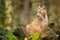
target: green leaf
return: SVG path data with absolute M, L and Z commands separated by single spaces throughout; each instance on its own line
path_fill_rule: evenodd
M 12 34 L 9 30 L 7 34 L 8 36 L 8 40 L 18 40 L 13 34 L 13 32 Z
M 30 40 L 38 40 L 40 35 L 40 33 L 37 33 L 37 32 L 33 34 L 27 39 Z

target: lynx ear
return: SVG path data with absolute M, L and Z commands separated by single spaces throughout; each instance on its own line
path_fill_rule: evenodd
M 46 6 L 44 5 L 43 4 L 42 9 L 46 9 Z
M 37 11 L 38 12 L 40 12 L 41 8 L 41 6 L 39 4 Z

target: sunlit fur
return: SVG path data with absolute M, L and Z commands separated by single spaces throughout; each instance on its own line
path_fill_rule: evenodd
M 37 10 L 37 12 L 36 16 L 37 16 L 31 23 L 26 26 L 26 36 L 25 40 L 27 40 L 28 37 L 32 34 L 36 32 L 40 33 L 41 35 L 43 28 L 44 27 L 46 27 L 44 26 L 48 24 L 48 19 L 46 10 L 45 6 L 41 7 L 39 6 Z

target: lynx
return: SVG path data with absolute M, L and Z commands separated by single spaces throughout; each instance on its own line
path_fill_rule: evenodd
M 31 23 L 26 26 L 26 36 L 25 40 L 27 40 L 28 37 L 32 34 L 36 32 L 40 33 L 41 35 L 43 28 L 44 27 L 46 27 L 44 26 L 48 24 L 48 19 L 46 9 L 45 5 L 41 7 L 40 6 L 38 7 L 36 17 Z

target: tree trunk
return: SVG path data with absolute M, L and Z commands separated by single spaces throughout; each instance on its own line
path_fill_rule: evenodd
M 24 2 L 24 7 L 22 13 L 20 17 L 20 21 L 23 25 L 27 25 L 28 24 L 28 20 L 29 14 L 28 15 L 29 11 L 29 2 L 30 1 L 26 0 Z
M 11 0 L 5 0 L 5 9 L 6 7 L 5 13 L 6 17 L 5 21 L 5 25 L 6 25 L 8 29 L 11 30 L 12 24 L 11 25 L 12 21 L 12 15 L 13 11 L 11 3 Z M 9 29 L 9 28 L 10 28 L 11 29 Z

